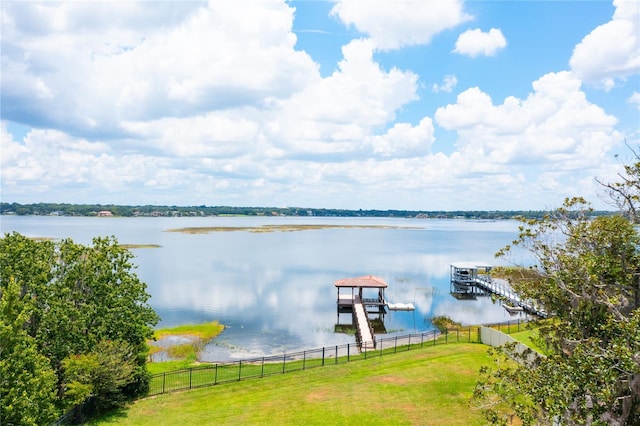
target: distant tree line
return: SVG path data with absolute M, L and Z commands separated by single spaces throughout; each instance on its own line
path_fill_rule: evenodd
M 191 206 L 119 205 L 47 203 L 23 204 L 2 202 L 0 206 L 0 214 L 7 215 L 48 215 L 71 216 L 96 216 L 105 211 L 114 216 L 127 217 L 134 217 L 138 216 L 149 217 L 222 216 L 228 215 L 257 216 L 309 216 L 332 217 L 388 217 L 411 218 L 431 218 L 493 220 L 521 218 L 542 219 L 548 211 L 519 211 L 515 210 L 503 211 L 466 211 L 462 210 L 448 211 L 376 210 L 356 210 L 294 207 L 242 207 L 220 206 Z M 594 216 L 608 215 L 612 212 L 602 211 L 593 211 Z

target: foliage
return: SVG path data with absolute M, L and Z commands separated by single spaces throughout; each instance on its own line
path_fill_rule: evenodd
M 93 396 L 96 409 L 100 412 L 123 406 L 126 401 L 122 388 L 132 381 L 135 368 L 135 356 L 133 348 L 129 343 L 122 341 L 115 341 L 103 340 L 97 344 L 96 348 L 90 353 L 79 355 L 73 355 L 62 360 L 65 386 L 65 397 L 70 407 L 84 401 L 88 396 Z
M 483 378 L 476 390 L 476 401 L 487 408 L 487 419 L 493 422 L 507 422 L 504 417 L 500 418 L 494 408 L 506 403 L 525 424 L 550 424 L 557 420 L 564 424 L 638 424 L 640 420 L 640 284 L 640 235 L 631 221 L 622 216 L 592 217 L 590 208 L 582 198 L 566 200 L 563 207 L 541 220 L 525 220 L 515 244 L 526 247 L 535 259 L 534 274 L 527 274 L 518 279 L 512 279 L 512 286 L 521 296 L 540 302 L 555 318 L 540 324 L 539 333 L 549 351 L 546 357 L 524 358 L 506 347 L 496 352 L 496 367 L 485 370 Z M 505 255 L 511 247 L 507 246 L 498 254 Z M 518 362 L 507 362 L 507 357 Z
M 118 369 L 102 369 L 114 376 L 109 379 L 118 384 L 118 390 L 123 396 L 130 397 L 143 394 L 148 387 L 148 376 L 145 365 L 147 348 L 145 340 L 153 335 L 152 327 L 159 319 L 147 302 L 146 285 L 133 273 L 132 254 L 120 246 L 114 237 L 95 238 L 90 246 L 79 245 L 69 239 L 58 242 L 32 240 L 15 232 L 0 239 L 0 289 L 6 292 L 11 282 L 15 282 L 18 287 L 20 300 L 31 305 L 24 320 L 24 331 L 34 343 L 37 352 L 47 359 L 57 378 L 57 394 L 59 406 L 65 397 L 65 390 L 71 393 L 66 396 L 68 402 L 88 392 L 88 388 L 78 385 L 84 381 L 72 379 L 75 383 L 70 387 L 66 385 L 63 365 L 65 359 L 75 356 L 106 354 L 103 341 L 126 342 L 126 348 L 132 355 L 128 358 L 133 364 L 133 372 L 124 385 L 118 381 Z M 99 359 L 101 365 L 108 361 Z M 84 367 L 92 366 L 88 361 Z
M 452 319 L 447 316 L 436 316 L 431 319 L 431 323 L 442 333 L 446 332 L 450 328 L 460 327 L 461 324 L 452 320 Z
M 302 207 L 242 207 L 220 206 L 169 206 L 147 205 L 140 206 L 120 205 L 103 205 L 52 203 L 23 204 L 0 202 L 0 214 L 23 215 L 95 216 L 101 211 L 109 211 L 115 216 L 135 217 L 140 216 L 165 216 L 172 217 L 195 216 L 307 216 L 332 217 L 385 217 L 450 218 L 476 219 L 485 220 L 510 219 L 517 217 L 540 218 L 547 212 L 541 211 L 422 211 L 398 210 L 361 210 L 333 209 Z M 610 213 L 603 211 L 594 213 L 604 215 Z
M 38 353 L 34 339 L 26 333 L 24 328 L 28 318 L 29 309 L 28 301 L 21 300 L 18 286 L 15 280 L 10 280 L 1 292 L 0 305 L 0 424 L 15 425 L 32 425 L 45 424 L 53 420 L 57 414 L 55 404 L 55 395 L 56 377 L 46 358 Z
M 199 324 L 185 324 L 169 328 L 165 328 L 159 329 L 154 332 L 154 338 L 158 340 L 169 336 L 182 335 L 187 335 L 196 337 L 205 342 L 207 342 L 220 334 L 224 330 L 224 326 L 217 321 L 208 322 Z
M 635 150 L 627 144 L 629 149 L 633 155 L 635 161 L 631 164 L 623 166 L 624 171 L 618 175 L 619 181 L 610 183 L 597 180 L 606 190 L 613 204 L 634 223 L 640 223 L 640 211 L 637 209 L 640 204 L 640 152 Z

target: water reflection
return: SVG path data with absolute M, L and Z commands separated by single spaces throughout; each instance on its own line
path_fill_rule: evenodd
M 205 361 L 268 355 L 354 342 L 353 335 L 333 332 L 337 321 L 335 279 L 373 274 L 382 277 L 389 285 L 386 291 L 387 300 L 394 303 L 413 303 L 416 311 L 391 311 L 383 317 L 386 332 L 399 334 L 432 329 L 429 317 L 445 315 L 465 324 L 504 321 L 510 316 L 487 298 L 459 301 L 449 295 L 449 264 L 456 261 L 473 260 L 494 263 L 493 254 L 516 237 L 517 222 L 479 222 L 443 220 L 313 218 L 94 218 L 2 217 L 2 233 L 15 230 L 29 236 L 68 237 L 86 244 L 95 235 L 115 235 L 121 243 L 160 244 L 160 249 L 134 249 L 139 277 L 147 283 L 152 305 L 162 318 L 161 327 L 185 323 L 218 320 L 227 327 L 215 342 L 207 346 L 204 353 Z M 412 227 L 408 229 L 331 229 L 273 233 L 221 232 L 206 234 L 186 234 L 163 231 L 167 229 L 194 226 L 255 226 L 285 223 L 373 224 Z

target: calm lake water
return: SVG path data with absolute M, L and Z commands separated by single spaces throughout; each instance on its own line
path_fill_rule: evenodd
M 350 323 L 350 318 L 336 312 L 336 290 L 333 283 L 338 279 L 372 274 L 382 277 L 389 285 L 385 296 L 392 303 L 414 303 L 416 311 L 393 311 L 384 316 L 384 323 L 389 335 L 430 330 L 433 326 L 428 319 L 444 314 L 464 324 L 505 321 L 512 318 L 502 307 L 493 304 L 489 298 L 460 301 L 449 295 L 449 264 L 458 261 L 475 261 L 500 264 L 492 255 L 517 236 L 518 223 L 514 221 L 483 221 L 375 218 L 259 217 L 160 218 L 106 218 L 23 216 L 1 216 L 0 229 L 3 233 L 16 231 L 31 237 L 71 238 L 76 242 L 88 244 L 94 236 L 115 235 L 121 244 L 158 244 L 160 248 L 133 249 L 138 276 L 147 284 L 151 304 L 162 319 L 158 327 L 217 320 L 226 326 L 225 331 L 206 348 L 203 359 L 213 361 L 263 356 L 354 342 L 354 336 L 334 332 L 336 323 Z M 254 233 L 243 231 L 190 234 L 165 231 L 172 228 L 225 226 L 240 227 L 290 224 L 369 225 L 400 227 L 396 228 L 345 228 L 281 232 Z

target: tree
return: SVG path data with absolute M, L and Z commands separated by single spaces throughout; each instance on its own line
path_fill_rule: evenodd
M 632 425 L 640 423 L 640 236 L 632 221 L 633 215 L 615 215 L 592 218 L 588 204 L 581 198 L 566 200 L 563 207 L 541 219 L 525 220 L 515 244 L 527 248 L 534 258 L 532 278 L 513 280 L 511 284 L 520 295 L 541 303 L 553 318 L 540 324 L 539 333 L 549 349 L 547 356 L 531 357 L 515 354 L 509 346 L 493 351 L 499 365 L 483 370 L 483 376 L 476 389 L 475 401 L 484 407 L 489 421 L 507 423 L 505 413 L 515 414 L 526 424 L 581 424 Z M 637 200 L 628 196 L 628 211 L 637 211 Z M 627 168 L 638 178 L 638 167 Z M 511 250 L 508 246 L 497 254 L 506 255 Z
M 56 376 L 50 366 L 48 360 L 37 351 L 35 340 L 27 334 L 24 328 L 28 317 L 29 305 L 20 298 L 19 287 L 14 280 L 10 280 L 2 291 L 0 299 L 0 424 L 7 425 L 33 425 L 46 424 L 53 420 L 57 414 L 55 403 Z
M 29 300 L 32 306 L 25 321 L 25 332 L 33 339 L 39 353 L 47 358 L 57 377 L 58 401 L 62 401 L 66 390 L 63 361 L 71 356 L 95 353 L 103 341 L 124 341 L 132 353 L 133 372 L 125 384 L 119 383 L 117 388 L 125 397 L 132 397 L 146 393 L 148 386 L 148 375 L 146 371 L 146 339 L 152 336 L 152 327 L 159 319 L 147 302 L 150 296 L 146 293 L 146 285 L 133 273 L 132 254 L 120 246 L 114 237 L 95 238 L 90 246 L 79 245 L 69 239 L 58 242 L 32 240 L 14 232 L 0 239 L 0 289 L 5 290 L 11 281 L 15 281 L 19 289 L 19 295 L 22 300 Z
M 63 366 L 65 387 L 65 396 L 69 406 L 75 405 L 92 396 L 94 406 L 99 413 L 107 410 L 123 406 L 126 400 L 123 388 L 132 381 L 135 370 L 135 352 L 129 343 L 122 341 L 102 340 L 91 353 L 80 355 L 73 355 L 62 361 Z
M 618 175 L 620 181 L 609 183 L 596 179 L 597 182 L 604 187 L 609 198 L 616 207 L 634 223 L 640 223 L 640 212 L 638 208 L 640 205 L 640 153 L 627 144 L 627 146 L 631 152 L 635 161 L 631 164 L 623 166 L 624 171 Z

